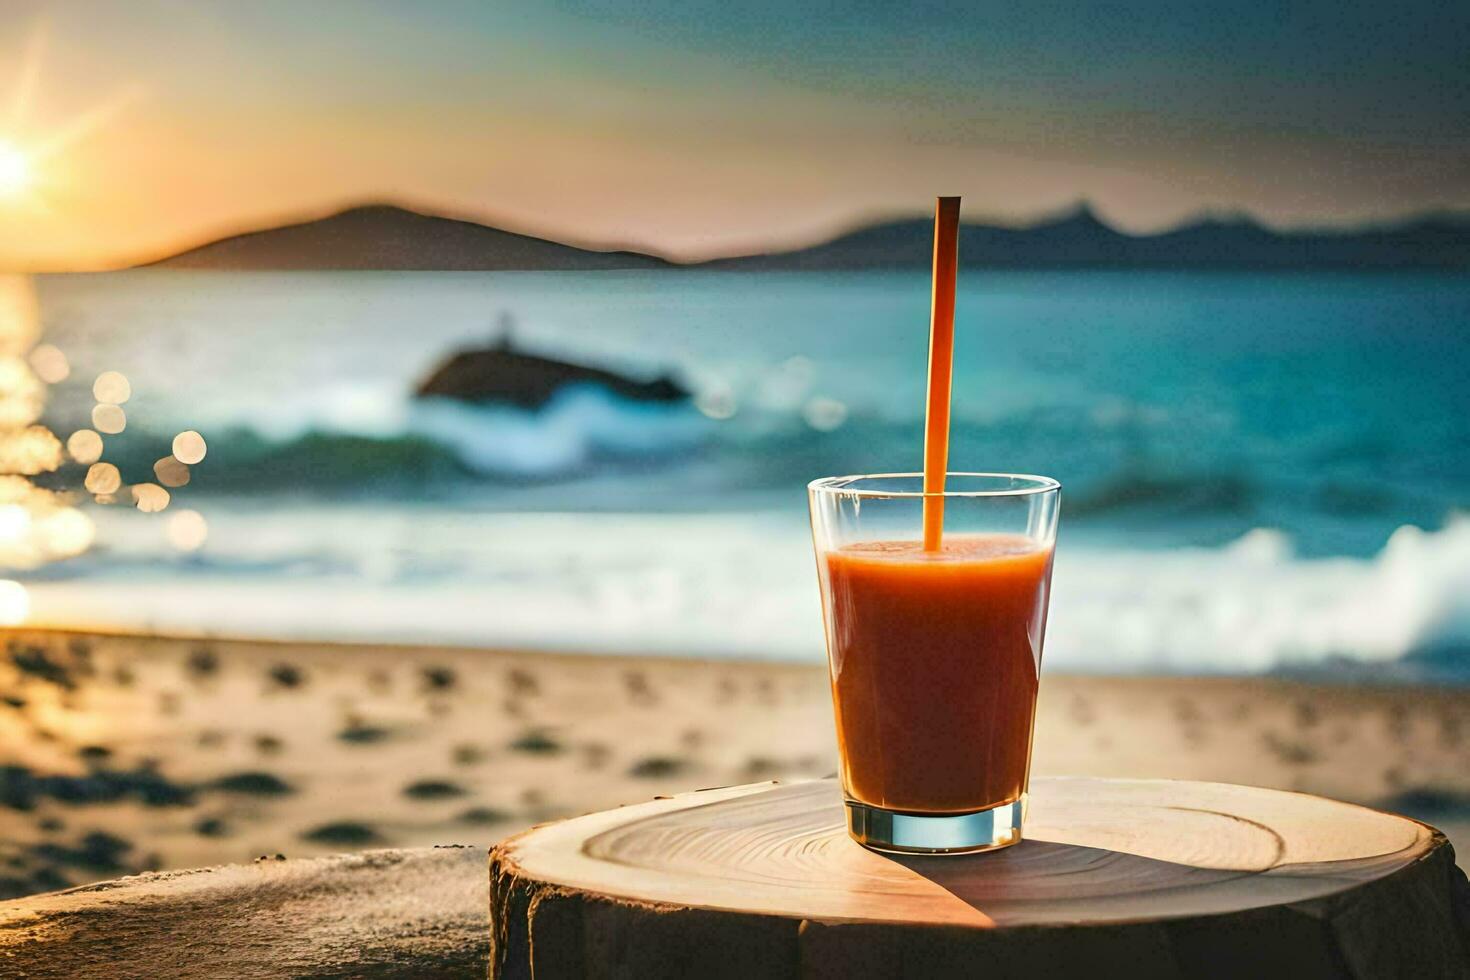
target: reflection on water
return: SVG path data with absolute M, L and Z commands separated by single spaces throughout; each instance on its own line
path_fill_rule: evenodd
M 70 372 L 64 353 L 51 346 L 34 347 L 39 333 L 38 305 L 32 283 L 24 276 L 0 277 L 0 566 L 12 569 L 27 569 L 86 551 L 95 536 L 92 521 L 72 505 L 71 494 L 36 485 L 35 478 L 56 471 L 64 462 L 61 441 L 38 421 L 44 406 L 48 379 L 64 379 Z M 24 620 L 30 606 L 24 586 L 9 580 L 0 583 L 0 622 L 14 624 Z
M 29 570 L 89 551 L 97 535 L 95 522 L 78 506 L 85 501 L 81 491 L 91 494 L 93 504 L 130 504 L 143 513 L 158 513 L 169 507 L 173 496 L 164 486 L 179 488 L 191 482 L 189 466 L 204 459 L 204 438 L 190 429 L 174 438 L 175 454 L 160 458 L 152 467 L 158 482 L 128 482 L 129 473 L 104 458 L 109 447 L 104 436 L 120 435 L 128 426 L 122 405 L 133 396 L 132 383 L 119 370 L 102 371 L 90 389 L 96 401 L 90 412 L 93 428 L 78 428 L 63 441 L 40 420 L 46 404 L 48 386 L 63 383 L 73 374 L 66 352 L 51 344 L 36 344 L 40 334 L 39 308 L 33 283 L 28 276 L 0 276 L 0 569 Z M 178 551 L 193 551 L 202 545 L 206 532 L 203 517 L 188 510 L 162 529 L 162 536 Z M 26 621 L 32 601 L 25 585 L 12 579 L 0 580 L 0 624 L 13 625 Z M 69 468 L 68 461 L 86 470 Z

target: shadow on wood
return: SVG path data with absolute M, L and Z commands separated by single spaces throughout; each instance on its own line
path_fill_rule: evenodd
M 943 858 L 889 857 L 859 848 L 845 834 L 840 796 L 831 780 L 781 786 L 764 784 L 693 793 L 544 826 L 500 845 L 491 854 L 494 975 L 507 978 L 588 975 L 604 977 L 902 977 L 963 976 L 1114 975 L 1125 970 L 1131 977 L 1340 976 L 1466 977 L 1470 972 L 1465 883 L 1443 834 L 1410 820 L 1311 796 L 1227 785 L 1143 780 L 1035 780 L 1027 842 L 1005 851 Z
M 1001 851 L 971 859 L 944 856 L 880 855 L 948 892 L 996 925 L 1006 925 L 1007 914 L 996 920 L 997 908 L 1020 909 L 1019 919 L 1033 923 L 1047 918 L 1047 906 L 1062 900 L 1108 900 L 1120 894 L 1144 896 L 1211 886 L 1257 873 L 1253 870 L 1225 870 L 1193 867 L 1100 848 L 1038 840 L 1027 840 Z

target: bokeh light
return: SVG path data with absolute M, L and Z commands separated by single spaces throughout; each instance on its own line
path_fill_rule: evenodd
M 696 394 L 694 401 L 695 408 L 702 414 L 711 419 L 722 421 L 732 418 L 737 411 L 737 403 L 733 392 L 725 387 L 713 387 Z
M 75 508 L 68 507 L 54 510 L 35 523 L 49 557 L 54 558 L 72 557 L 86 551 L 95 539 L 96 528 L 90 517 Z
M 180 510 L 171 515 L 167 522 L 166 533 L 170 544 L 179 551 L 191 552 L 199 550 L 204 544 L 208 535 L 208 527 L 205 518 L 195 510 Z
M 189 467 L 174 456 L 169 456 L 157 460 L 152 468 L 160 484 L 166 487 L 175 488 L 186 486 L 190 482 L 191 474 Z
M 846 420 L 848 412 L 847 406 L 842 402 L 828 397 L 814 397 L 807 401 L 802 412 L 804 419 L 811 428 L 823 432 L 833 431 L 842 426 Z
M 79 554 L 91 546 L 96 530 L 90 518 L 71 505 L 69 494 L 35 484 L 30 478 L 56 470 L 64 461 L 66 449 L 59 438 L 39 421 L 48 385 L 64 380 L 71 371 L 65 355 L 51 344 L 35 344 L 40 331 L 39 309 L 33 282 L 26 276 L 0 276 L 0 568 L 27 569 Z M 16 624 L 27 618 L 30 598 L 20 582 L 0 581 L 0 624 Z M 94 464 L 101 456 L 101 438 L 89 430 L 75 445 L 84 461 Z M 120 484 L 120 477 L 112 467 L 112 480 Z M 97 477 L 106 484 L 108 475 L 103 471 Z
M 20 430 L 5 432 L 0 440 L 0 472 L 31 476 L 53 471 L 62 464 L 62 447 L 59 439 L 48 429 L 40 425 L 32 425 Z
M 68 438 L 66 446 L 68 452 L 76 462 L 87 465 L 97 462 L 101 457 L 104 446 L 104 442 L 98 433 L 90 429 L 82 429 L 75 432 Z
M 28 534 L 31 526 L 31 516 L 29 511 L 24 507 L 18 504 L 5 504 L 0 506 L 0 543 L 11 544 L 18 541 Z
M 166 509 L 170 501 L 170 496 L 167 490 L 157 484 L 149 483 L 144 483 L 131 486 L 131 491 L 135 504 L 139 510 L 145 513 L 156 513 Z
M 172 454 L 181 462 L 190 465 L 195 465 L 203 460 L 208 450 L 204 439 L 201 434 L 193 430 L 188 430 L 177 434 L 172 443 Z
M 24 275 L 0 275 L 0 355 L 8 357 L 23 355 L 32 349 L 40 330 L 39 302 L 32 281 Z
M 94 494 L 105 495 L 114 493 L 121 487 L 121 476 L 117 467 L 110 463 L 98 462 L 89 468 L 85 481 L 85 486 L 88 491 Z
M 23 476 L 0 476 L 0 566 L 17 569 L 37 567 L 51 561 L 79 554 L 91 545 L 95 530 L 90 518 L 70 505 L 64 495 L 48 489 L 37 487 Z
M 0 428 L 18 428 L 31 424 L 39 418 L 44 404 L 45 387 L 31 370 L 27 361 L 17 356 L 0 356 Z M 0 336 L 6 326 L 0 322 Z
M 30 604 L 29 596 L 24 586 L 13 580 L 0 580 L 0 625 L 15 626 L 22 624 L 29 614 Z
M 128 379 L 118 371 L 108 371 L 100 374 L 94 382 L 93 393 L 97 401 L 105 404 L 120 405 L 129 400 L 131 393 L 131 388 Z
M 113 404 L 101 404 L 94 406 L 92 412 L 92 420 L 94 428 L 103 433 L 110 434 L 117 434 L 123 432 L 126 426 L 126 416 L 124 410 Z
M 65 380 L 70 375 L 70 365 L 64 353 L 54 345 L 42 344 L 34 348 L 28 356 L 32 369 L 40 380 L 48 384 L 57 384 Z

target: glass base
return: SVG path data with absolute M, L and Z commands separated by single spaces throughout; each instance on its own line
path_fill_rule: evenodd
M 970 813 L 943 815 L 921 815 L 894 811 L 846 800 L 849 834 L 859 843 L 873 850 L 907 854 L 966 854 L 998 849 L 1018 843 L 1022 838 L 1022 822 L 1026 805 L 1024 793 L 1017 801 L 985 810 Z

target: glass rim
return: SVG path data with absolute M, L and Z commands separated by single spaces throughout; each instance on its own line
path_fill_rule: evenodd
M 888 479 L 922 479 L 924 474 L 920 472 L 865 474 L 820 478 L 808 483 L 808 492 L 867 498 L 930 498 L 1003 497 L 1025 496 L 1055 492 L 1061 489 L 1060 481 L 1041 475 L 995 472 L 946 471 L 946 482 L 951 478 L 980 478 L 1003 479 L 1026 484 L 1022 486 L 977 490 L 952 490 L 947 488 L 943 491 L 866 489 L 850 485 L 858 482 Z

